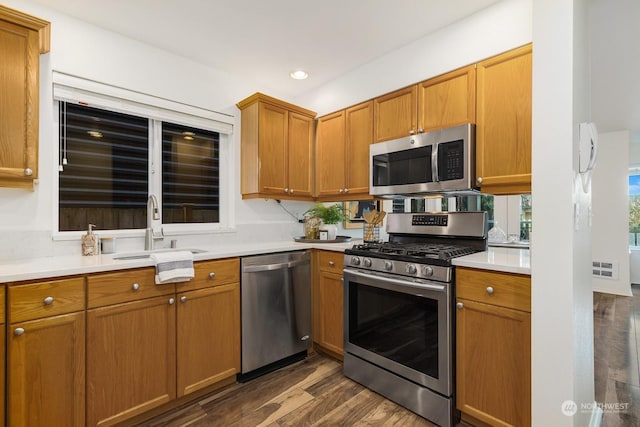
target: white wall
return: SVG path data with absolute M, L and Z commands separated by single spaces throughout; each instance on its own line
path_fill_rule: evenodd
M 52 70 L 58 71 L 112 85 L 232 115 L 235 131 L 231 138 L 231 176 L 232 208 L 236 229 L 234 233 L 208 234 L 201 237 L 209 242 L 249 241 L 267 239 L 290 239 L 293 235 L 302 235 L 302 225 L 298 223 L 275 202 L 261 199 L 244 201 L 240 198 L 239 181 L 240 159 L 239 152 L 240 130 L 239 113 L 234 103 L 262 88 L 253 87 L 251 82 L 243 82 L 228 74 L 85 23 L 23 0 L 7 0 L 2 3 L 52 22 L 51 52 L 41 56 L 39 182 L 34 192 L 12 189 L 0 188 L 0 228 L 5 244 L 0 246 L 0 261 L 33 256 L 49 256 L 55 254 L 80 253 L 79 241 L 52 241 L 53 219 L 52 183 L 56 180 L 57 143 L 54 139 L 54 114 L 51 81 Z M 118 240 L 118 249 L 142 250 L 144 231 L 140 231 L 138 238 Z M 284 206 L 297 215 L 305 211 L 310 204 L 299 202 L 283 202 Z M 179 242 L 197 242 L 197 235 L 178 238 Z
M 623 131 L 599 134 L 599 142 L 597 163 L 592 175 L 592 256 L 594 261 L 614 262 L 618 264 L 618 276 L 617 280 L 593 278 L 593 287 L 595 291 L 631 296 L 630 279 L 630 263 L 628 237 L 628 224 L 629 220 L 628 199 L 629 131 Z
M 358 103 L 377 96 L 475 62 L 525 44 L 531 42 L 531 0 L 505 0 L 393 52 L 383 56 L 295 100 L 294 101 L 323 115 Z M 419 25 L 417 21 L 413 22 L 408 25 Z
M 590 93 L 588 67 L 587 18 L 587 0 L 534 0 L 533 5 L 533 67 L 532 192 L 535 205 L 533 212 L 534 231 L 532 241 L 532 410 L 534 426 L 588 426 L 591 413 L 580 406 L 594 404 L 593 318 L 593 298 L 591 278 L 591 231 L 588 218 L 591 194 L 582 190 L 576 175 L 577 163 L 578 123 L 590 119 Z M 575 401 L 577 412 L 572 416 L 565 416 L 561 410 L 565 401 Z

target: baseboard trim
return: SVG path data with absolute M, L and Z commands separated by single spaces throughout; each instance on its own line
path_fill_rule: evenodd
M 594 408 L 592 412 L 591 413 L 591 419 L 590 417 L 589 427 L 601 427 L 602 425 L 603 415 L 603 411 L 601 407 L 597 405 L 598 404 L 594 402 Z

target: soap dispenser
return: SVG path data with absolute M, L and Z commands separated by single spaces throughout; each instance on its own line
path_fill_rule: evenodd
M 87 256 L 98 255 L 99 242 L 97 241 L 99 240 L 97 235 L 93 233 L 94 224 L 88 224 L 88 229 L 87 233 L 82 236 L 82 255 Z

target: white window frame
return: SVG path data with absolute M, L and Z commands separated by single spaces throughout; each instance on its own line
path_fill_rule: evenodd
M 161 121 L 213 131 L 219 133 L 219 198 L 220 204 L 219 223 L 161 224 L 161 220 L 154 221 L 154 227 L 162 227 L 165 236 L 171 236 L 209 233 L 235 232 L 235 200 L 230 165 L 235 164 L 234 151 L 230 149 L 231 139 L 233 132 L 233 117 L 212 111 L 76 77 L 53 71 L 53 140 L 58 148 L 59 138 L 59 102 L 83 103 L 89 106 L 146 118 L 150 120 L 149 175 L 149 194 L 154 194 L 158 199 L 160 211 L 162 208 L 162 148 L 160 142 L 162 138 Z M 58 156 L 51 156 L 54 163 L 52 179 L 53 187 L 52 220 L 53 240 L 79 240 L 86 231 L 59 231 L 59 187 Z M 96 233 L 117 237 L 144 237 L 145 229 L 100 230 L 98 223 Z

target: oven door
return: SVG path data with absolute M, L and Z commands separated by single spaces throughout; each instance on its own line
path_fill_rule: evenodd
M 344 268 L 344 347 L 345 351 L 446 396 L 452 396 L 452 317 L 450 284 L 433 282 L 382 273 Z

